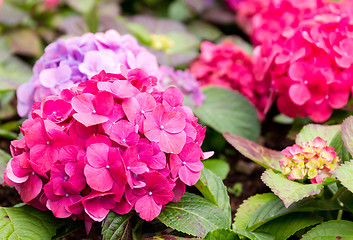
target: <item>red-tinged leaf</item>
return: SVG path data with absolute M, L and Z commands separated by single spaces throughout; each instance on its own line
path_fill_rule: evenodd
M 31 56 L 40 56 L 42 53 L 41 42 L 39 37 L 35 31 L 27 29 L 21 29 L 23 30 L 18 30 L 14 31 L 7 35 L 7 38 L 9 42 L 12 52 L 22 55 Z
M 254 142 L 239 136 L 231 134 L 226 132 L 223 135 L 228 142 L 241 153 L 248 158 L 261 165 L 267 168 L 271 168 L 275 170 L 281 171 L 279 164 L 279 160 L 284 156 L 278 151 L 272 150 L 262 146 Z

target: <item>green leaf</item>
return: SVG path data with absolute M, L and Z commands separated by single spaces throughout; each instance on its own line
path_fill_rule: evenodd
M 95 5 L 95 0 L 66 0 L 66 2 L 71 8 L 80 13 L 86 14 L 90 12 L 91 12 Z
M 277 195 L 283 202 L 286 207 L 289 207 L 293 203 L 298 201 L 306 197 L 315 195 L 321 192 L 323 188 L 323 183 L 313 184 L 304 184 L 289 180 L 288 178 L 280 173 L 275 173 L 272 169 L 268 169 L 262 174 L 261 178 L 266 185 L 271 189 L 273 193 Z
M 6 35 L 6 37 L 9 43 L 12 52 L 15 53 L 22 55 L 38 57 L 42 54 L 42 50 L 41 41 L 39 36 L 34 30 L 26 29 L 18 29 L 20 30 L 13 31 L 10 33 Z
M 205 236 L 204 240 L 239 240 L 239 238 L 237 234 L 233 231 L 229 229 L 218 229 L 210 232 Z
M 257 229 L 261 226 L 275 219 L 288 214 L 296 212 L 313 212 L 324 211 L 339 210 L 344 209 L 336 202 L 332 202 L 324 200 L 320 200 L 312 198 L 307 198 L 298 202 L 293 204 L 287 208 L 280 199 L 276 198 L 269 201 L 264 204 L 253 214 L 251 215 L 246 231 L 253 231 Z
M 332 125 L 328 126 L 316 124 L 309 124 L 305 126 L 304 126 L 297 136 L 296 138 L 296 142 L 297 144 L 301 144 L 301 142 L 307 142 L 307 141 L 315 139 L 316 137 L 320 137 L 325 140 L 327 141 L 327 145 L 330 145 L 331 142 L 336 135 L 340 130 L 341 129 L 341 125 Z
M 136 37 L 139 41 L 140 42 L 147 45 L 150 45 L 151 42 L 150 33 L 143 25 L 133 22 L 127 22 L 126 25 L 129 32 Z
M 265 193 L 263 194 L 258 194 L 254 196 L 252 196 L 243 202 L 238 209 L 235 215 L 234 221 L 232 227 L 232 228 L 238 232 L 241 231 L 245 231 L 248 225 L 252 215 L 262 206 L 271 200 L 276 199 L 278 198 L 272 193 Z
M 61 223 L 62 221 L 61 227 L 58 228 L 56 232 L 56 235 L 51 239 L 61 239 L 64 237 L 77 230 L 77 229 L 84 228 L 84 224 L 83 221 L 74 221 L 70 218 L 67 219 L 60 220 Z
M 173 1 L 169 6 L 168 10 L 168 14 L 169 18 L 179 21 L 184 21 L 188 19 L 192 16 L 192 13 L 186 3 L 180 0 L 175 0 L 177 1 Z
M 350 191 L 353 192 L 353 160 L 346 162 L 338 167 L 333 173 L 336 177 L 341 183 L 344 186 Z
M 28 81 L 32 75 L 32 72 L 29 66 L 24 62 L 18 58 L 14 57 L 10 57 L 5 60 L 6 61 L 0 62 L 0 91 L 7 90 L 16 90 L 19 85 Z
M 230 170 L 230 168 L 229 163 L 223 160 L 217 159 L 209 159 L 203 161 L 204 167 L 210 170 L 218 176 L 223 180 L 226 178 Z
M 202 105 L 194 109 L 194 113 L 198 118 L 217 131 L 221 133 L 227 132 L 241 136 L 254 141 L 258 139 L 260 132 L 260 125 L 256 109 L 249 101 L 249 100 L 238 92 L 224 88 L 210 87 L 203 88 L 206 99 Z
M 315 214 L 305 212 L 307 213 L 292 213 L 278 218 L 263 225 L 255 231 L 257 232 L 268 233 L 274 236 L 276 240 L 285 240 L 298 231 L 307 227 L 315 225 L 322 222 L 323 218 Z
M 342 136 L 342 138 L 346 147 L 351 155 L 353 155 L 353 116 L 351 116 L 344 120 L 341 126 Z
M 124 215 L 120 215 L 114 212 L 110 211 L 109 213 L 102 223 L 102 231 L 103 239 L 106 240 L 120 239 L 123 240 L 132 240 L 132 225 L 130 221 L 132 214 L 132 212 L 129 213 Z
M 271 168 L 278 171 L 282 171 L 279 165 L 279 160 L 284 157 L 281 152 L 270 149 L 262 146 L 254 142 L 237 135 L 233 135 L 229 133 L 224 133 L 223 135 L 228 142 L 236 149 L 242 154 L 246 157 L 266 168 Z
M 195 185 L 195 187 L 202 193 L 205 198 L 206 199 L 215 204 L 223 211 L 225 215 L 228 219 L 227 224 L 227 228 L 229 228 L 231 224 L 231 210 L 229 197 L 227 193 L 227 189 L 225 185 L 223 183 L 221 178 L 220 178 L 210 170 L 204 168 L 203 170 L 202 168 L 201 175 L 199 180 Z
M 12 158 L 11 155 L 10 155 L 6 152 L 4 150 L 0 149 L 0 184 L 3 184 L 4 182 L 4 172 L 6 168 L 7 162 Z
M 309 231 L 304 235 L 303 234 L 302 240 L 335 240 L 339 239 L 344 240 L 349 240 L 353 239 L 353 222 L 344 220 L 334 220 L 326 222 L 325 222 L 312 229 Z
M 179 53 L 183 53 L 187 52 L 191 50 L 196 50 L 200 42 L 200 40 L 193 35 L 187 32 L 181 32 L 173 31 L 168 33 L 165 35 L 174 42 L 174 46 L 168 52 L 168 54 Z
M 17 112 L 14 106 L 12 101 L 14 100 L 15 95 L 15 91 L 11 90 L 10 91 L 6 91 L 0 92 L 0 119 L 8 119 L 13 118 L 16 114 L 17 116 Z
M 203 40 L 214 41 L 218 39 L 222 34 L 222 32 L 217 28 L 212 25 L 202 21 L 195 21 L 190 24 L 189 24 L 188 28 L 189 32 L 193 33 L 201 39 Z
M 203 198 L 194 194 L 189 193 L 185 193 L 179 202 L 175 203 L 170 203 L 166 205 L 164 210 L 160 214 L 158 217 L 159 220 L 169 227 L 177 230 L 194 236 L 203 237 L 210 231 L 220 228 L 228 228 L 228 217 L 224 213 L 218 206 Z
M 56 234 L 57 222 L 55 218 L 50 214 L 34 208 L 30 206 L 25 206 L 21 207 L 0 208 L 0 239 L 6 239 L 19 240 L 28 239 L 45 240 L 50 239 Z

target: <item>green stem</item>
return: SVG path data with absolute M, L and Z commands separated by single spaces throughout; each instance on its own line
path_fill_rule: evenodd
M 342 219 L 343 211 L 344 210 L 339 210 L 337 216 L 337 220 L 341 220 Z
M 343 192 L 345 191 L 345 187 L 342 186 L 342 187 L 338 189 L 336 193 L 334 194 L 330 200 L 330 201 L 334 201 L 337 200 L 337 199 L 342 193 Z

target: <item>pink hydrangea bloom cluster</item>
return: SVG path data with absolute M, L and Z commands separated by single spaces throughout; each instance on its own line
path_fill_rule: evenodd
M 268 91 L 270 83 L 268 80 L 257 81 L 254 76 L 253 69 L 253 58 L 241 48 L 232 42 L 230 41 L 225 41 L 218 45 L 206 41 L 201 44 L 201 53 L 198 59 L 192 62 L 190 66 L 190 71 L 198 80 L 201 84 L 201 86 L 210 85 L 219 86 L 239 91 L 241 93 L 249 99 L 258 110 L 260 119 L 264 119 L 265 110 L 268 100 Z
M 157 87 L 163 90 L 171 86 L 175 86 L 182 91 L 185 96 L 189 96 L 194 102 L 195 106 L 201 106 L 204 100 L 205 100 L 205 96 L 200 88 L 200 84 L 197 80 L 194 75 L 192 75 L 188 69 L 184 70 L 174 70 L 174 68 L 166 66 L 160 66 L 160 79 L 158 83 Z
M 129 69 L 136 68 L 140 68 L 154 76 L 158 76 L 159 69 L 156 57 L 138 44 L 137 40 L 132 35 L 121 35 L 114 30 L 110 30 L 105 33 L 87 33 L 79 37 L 73 37 L 65 39 L 61 39 L 48 45 L 43 55 L 36 63 L 33 68 L 33 75 L 30 81 L 20 86 L 17 91 L 18 104 L 17 108 L 19 116 L 25 116 L 29 113 L 33 103 L 42 100 L 49 95 L 59 94 L 61 90 L 78 84 L 89 79 L 103 70 L 113 73 L 120 73 L 120 65 L 123 65 Z
M 333 110 L 341 108 L 347 104 L 352 87 L 353 61 L 353 42 L 352 38 L 353 34 L 353 23 L 349 17 L 345 12 L 340 10 L 339 5 L 331 3 L 319 10 L 312 18 L 302 21 L 297 28 L 294 28 L 284 34 L 276 41 L 256 47 L 254 51 L 256 76 L 258 79 L 271 78 L 273 82 L 273 86 L 278 97 L 277 102 L 278 107 L 281 112 L 291 117 L 299 116 L 304 117 L 309 116 L 314 122 L 323 122 L 329 118 Z
M 328 142 L 317 136 L 314 140 L 306 142 L 302 142 L 301 145 L 294 144 L 293 146 L 285 148 L 281 153 L 286 156 L 279 161 L 282 170 L 282 174 L 286 175 L 288 179 L 292 180 L 301 179 L 305 180 L 310 179 L 311 183 L 320 183 L 327 177 L 332 177 L 330 171 L 336 170 L 340 163 L 340 159 L 338 158 L 334 148 L 326 145 L 326 144 Z
M 9 162 L 5 171 L 5 182 L 18 190 L 23 201 L 40 209 L 50 209 L 57 218 L 85 219 L 88 225 L 94 221 L 102 221 L 110 210 L 123 215 L 134 208 L 142 218 L 149 221 L 157 217 L 165 205 L 171 201 L 179 201 L 185 190 L 185 185 L 191 186 L 198 181 L 203 164 L 201 160 L 206 158 L 200 147 L 204 138 L 206 129 L 197 123 L 197 119 L 189 108 L 182 105 L 183 93 L 175 87 L 169 87 L 165 91 L 151 90 L 158 80 L 140 69 L 122 69 L 121 74 L 114 74 L 102 72 L 77 86 L 62 90 L 59 95 L 50 96 L 34 104 L 31 111 L 32 119 L 26 119 L 21 128 L 24 137 L 11 143 L 11 152 L 13 157 Z

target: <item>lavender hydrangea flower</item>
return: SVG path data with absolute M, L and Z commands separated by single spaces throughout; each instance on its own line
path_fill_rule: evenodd
M 102 70 L 112 73 L 120 73 L 120 66 L 124 65 L 127 69 L 140 68 L 150 75 L 159 76 L 159 68 L 156 57 L 138 44 L 137 40 L 130 35 L 121 35 L 114 30 L 110 30 L 105 33 L 87 33 L 79 37 L 73 37 L 56 41 L 47 46 L 44 54 L 36 63 L 33 68 L 33 75 L 29 82 L 22 84 L 17 91 L 18 104 L 17 108 L 19 116 L 26 116 L 29 112 L 34 102 L 41 101 L 47 96 L 60 93 L 62 89 L 71 87 L 87 80 Z
M 203 102 L 205 100 L 205 96 L 201 90 L 199 82 L 196 79 L 194 75 L 192 75 L 188 69 L 184 70 L 174 70 L 174 68 L 166 66 L 160 66 L 160 78 L 158 82 L 158 87 L 164 90 L 170 86 L 174 86 L 178 88 L 183 92 L 185 96 L 189 96 L 194 102 L 195 106 L 200 106 Z

